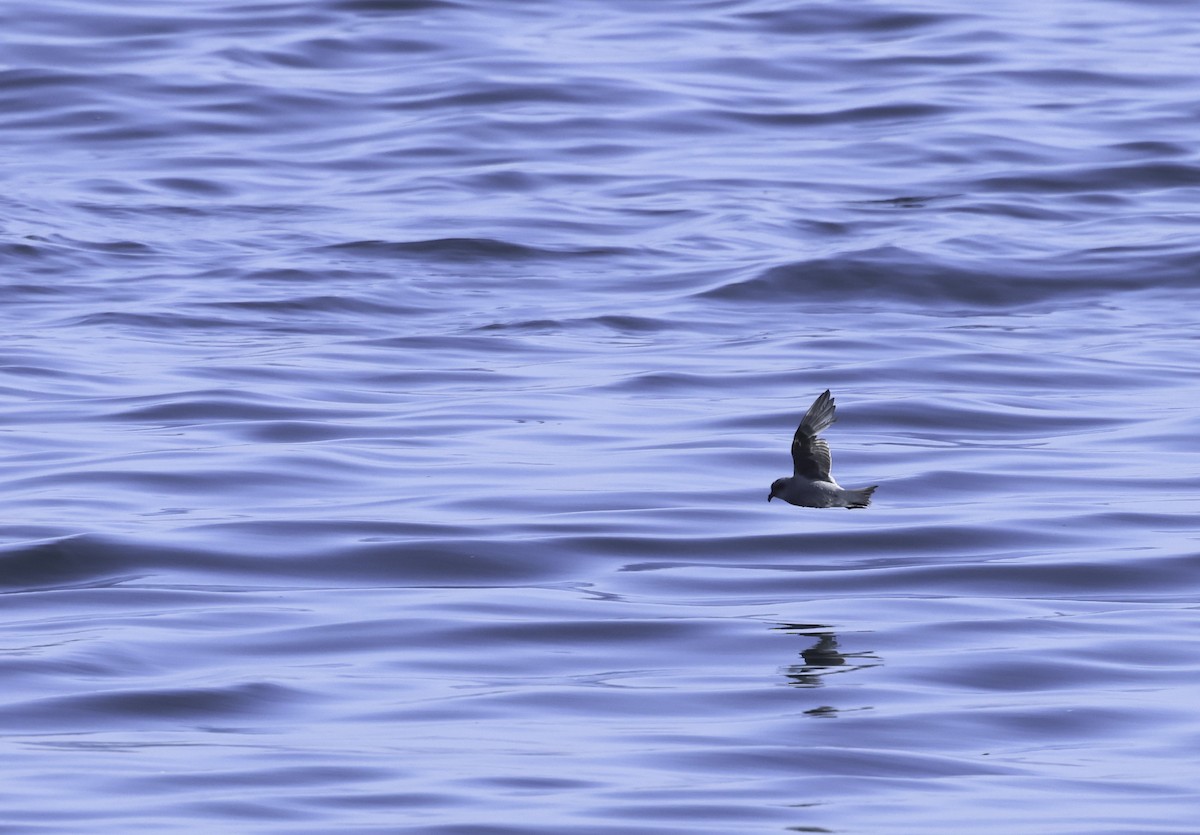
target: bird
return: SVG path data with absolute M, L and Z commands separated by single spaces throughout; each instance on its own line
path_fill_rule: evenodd
M 818 435 L 835 421 L 835 402 L 828 388 L 814 402 L 804 416 L 795 432 L 791 447 L 794 469 L 793 476 L 778 478 L 772 483 L 768 500 L 778 497 L 795 506 L 819 508 L 842 507 L 854 509 L 867 507 L 878 485 L 857 489 L 844 489 L 836 482 L 831 473 L 831 455 L 828 443 Z

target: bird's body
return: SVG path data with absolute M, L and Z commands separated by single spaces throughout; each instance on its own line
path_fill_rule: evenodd
M 877 485 L 855 490 L 842 488 L 831 475 L 831 455 L 827 442 L 818 435 L 835 421 L 835 402 L 827 389 L 814 402 L 801 421 L 794 435 L 791 450 L 794 467 L 793 476 L 774 480 L 768 500 L 778 497 L 795 506 L 822 508 L 831 507 L 866 508 Z

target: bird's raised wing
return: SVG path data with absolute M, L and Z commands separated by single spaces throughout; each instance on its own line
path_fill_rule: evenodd
M 835 421 L 835 404 L 830 392 L 826 390 L 813 403 L 798 426 L 793 439 L 791 450 L 794 466 L 794 475 L 808 479 L 825 481 L 830 479 L 831 455 L 827 442 L 818 434 Z

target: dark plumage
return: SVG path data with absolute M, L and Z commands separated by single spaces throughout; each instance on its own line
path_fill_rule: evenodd
M 793 477 L 776 479 L 772 485 L 768 500 L 779 497 L 793 505 L 809 507 L 837 507 L 858 508 L 867 507 L 877 485 L 856 490 L 843 489 L 831 475 L 831 455 L 828 443 L 818 435 L 836 421 L 835 403 L 830 391 L 826 390 L 814 402 L 804 416 L 795 432 L 791 447 L 793 463 Z

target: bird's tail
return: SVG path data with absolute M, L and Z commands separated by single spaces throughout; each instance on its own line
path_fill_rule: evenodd
M 875 485 L 869 487 L 857 490 L 846 490 L 844 496 L 847 502 L 846 506 L 851 509 L 858 508 L 865 508 L 870 504 L 872 495 L 879 485 Z

